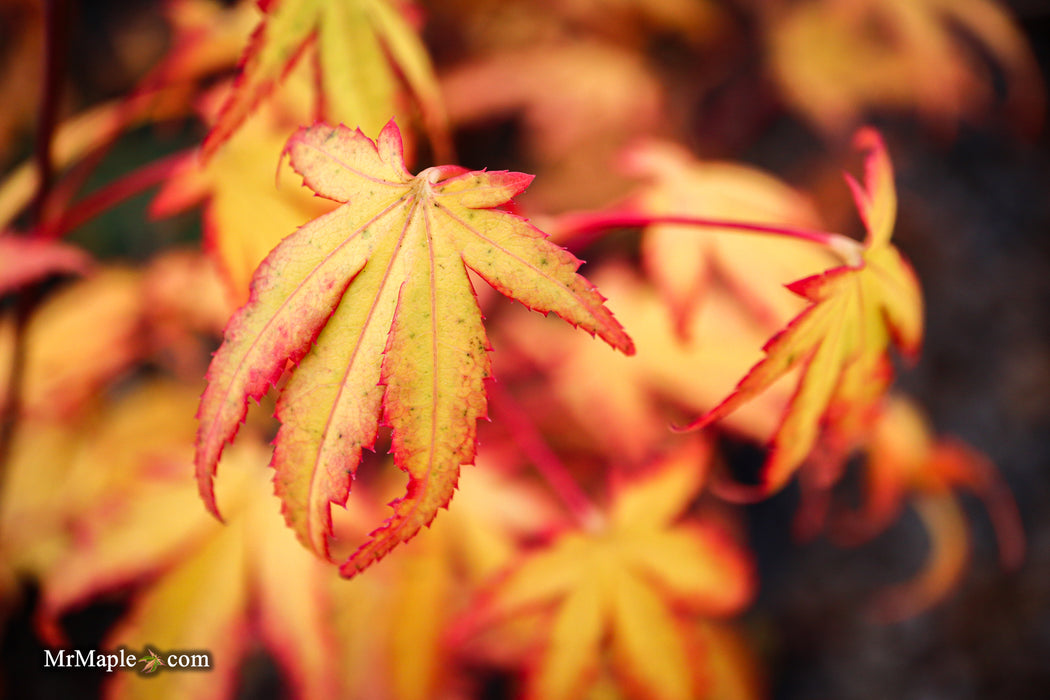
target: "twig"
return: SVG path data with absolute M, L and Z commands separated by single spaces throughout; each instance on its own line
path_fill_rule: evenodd
M 56 125 L 61 89 L 60 83 L 64 74 L 65 62 L 64 50 L 68 44 L 66 23 L 67 13 L 66 0 L 45 0 L 45 26 L 44 83 L 35 142 L 35 158 L 38 174 L 37 188 L 32 207 L 32 214 L 35 222 L 42 221 L 53 178 L 52 142 Z

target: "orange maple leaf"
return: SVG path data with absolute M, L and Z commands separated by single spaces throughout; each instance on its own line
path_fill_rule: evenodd
M 752 367 L 733 392 L 717 406 L 688 425 L 686 429 L 702 428 L 728 415 L 796 367 L 802 366 L 801 377 L 773 441 L 758 494 L 766 494 L 781 488 L 812 451 L 824 425 L 831 419 L 841 427 L 861 422 L 856 416 L 869 410 L 885 390 L 891 370 L 887 356 L 891 343 L 908 356 L 917 355 L 922 339 L 922 294 L 910 265 L 890 243 L 897 207 L 891 164 L 880 135 L 868 127 L 857 132 L 854 145 L 867 153 L 863 186 L 848 175 L 847 179 L 868 232 L 862 248 L 846 248 L 843 255 L 853 259 L 847 264 L 792 283 L 787 287 L 810 304 L 763 347 L 766 357 Z M 735 489 L 735 493 L 744 498 L 756 496 L 752 489 Z
M 962 576 L 971 549 L 965 519 L 954 492 L 958 488 L 968 489 L 983 498 L 997 536 L 1002 566 L 1013 569 L 1020 565 L 1025 550 L 1025 537 L 1015 501 L 989 458 L 957 439 L 937 438 L 917 406 L 902 396 L 889 396 L 879 408 L 863 449 L 866 454 L 866 500 L 860 512 L 835 513 L 828 531 L 843 545 L 855 545 L 884 531 L 897 519 L 907 499 L 911 502 L 930 536 L 930 552 L 923 570 L 912 580 L 895 586 L 881 594 L 872 612 L 884 622 L 913 616 L 943 599 Z M 830 492 L 807 492 L 800 515 L 819 518 L 813 525 L 821 526 Z
M 300 228 L 275 248 L 255 273 L 249 302 L 232 318 L 208 372 L 209 384 L 201 400 L 196 464 L 201 493 L 210 510 L 216 512 L 212 483 L 221 448 L 235 435 L 250 398 L 259 398 L 284 372 L 288 361 L 298 365 L 278 401 L 277 414 L 282 424 L 274 443 L 275 482 L 288 523 L 307 546 L 327 558 L 331 524 L 330 503 L 344 503 L 363 448 L 373 445 L 381 419 L 392 428 L 394 461 L 411 476 L 406 496 L 394 503 L 395 513 L 342 567 L 350 577 L 426 526 L 452 496 L 460 466 L 474 461 L 476 420 L 486 414 L 483 380 L 489 376 L 488 343 L 467 270 L 473 270 L 496 289 L 535 310 L 553 312 L 625 352 L 633 353 L 633 344 L 591 284 L 575 273 L 580 262 L 522 219 L 494 208 L 524 190 L 533 178 L 522 173 L 470 171 L 454 166 L 433 167 L 414 177 L 405 170 L 399 129 L 391 120 L 375 142 L 349 128 L 320 125 L 298 131 L 286 145 L 292 165 L 317 194 L 346 204 Z

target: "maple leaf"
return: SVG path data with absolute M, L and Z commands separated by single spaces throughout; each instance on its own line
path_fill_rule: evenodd
M 890 396 L 880 406 L 861 451 L 867 455 L 865 501 L 861 511 L 835 513 L 828 530 L 841 545 L 854 546 L 885 531 L 899 516 L 907 499 L 912 502 L 930 537 L 930 553 L 923 569 L 913 580 L 893 586 L 879 597 L 872 612 L 883 621 L 899 620 L 917 614 L 941 600 L 961 578 L 969 555 L 970 546 L 964 514 L 953 492 L 962 487 L 982 497 L 996 531 L 1002 566 L 1013 569 L 1021 564 L 1026 540 L 1015 501 L 989 458 L 957 439 L 937 438 L 919 408 L 904 396 Z M 808 493 L 801 511 L 823 520 L 828 493 Z
M 10 457 L 0 489 L 0 561 L 18 573 L 35 575 L 46 581 L 45 629 L 55 628 L 46 612 L 53 601 L 70 606 L 149 564 L 151 552 L 170 550 L 191 535 L 215 524 L 202 510 L 187 467 L 192 457 L 192 439 L 196 424 L 191 413 L 199 392 L 167 381 L 154 381 L 125 392 L 118 403 L 98 402 L 74 416 L 51 417 L 33 414 L 19 421 L 13 434 Z M 167 467 L 173 454 L 181 462 L 175 471 Z M 177 480 L 188 482 L 182 488 L 173 488 L 173 471 Z M 95 537 L 100 531 L 111 536 Z
M 240 71 L 234 88 L 202 146 L 204 156 L 208 157 L 231 135 L 301 57 L 308 46 L 315 42 L 320 97 L 318 114 L 336 120 L 359 124 L 368 133 L 375 134 L 397 109 L 398 72 L 402 75 L 418 101 L 436 146 L 443 144 L 445 127 L 437 85 L 426 50 L 410 25 L 387 0 L 262 0 L 259 4 L 265 16 L 255 31 L 241 61 Z
M 155 671 L 159 667 L 166 666 L 153 649 L 147 648 L 148 654 L 138 661 L 144 664 L 142 671 L 145 674 L 149 674 Z
M 254 631 L 287 673 L 300 697 L 331 696 L 335 682 L 325 618 L 332 570 L 300 547 L 273 506 L 272 486 L 261 468 L 268 456 L 264 443 L 253 431 L 225 456 L 221 496 L 230 516 L 228 526 L 221 526 L 202 509 L 190 466 L 196 425 L 191 412 L 199 397 L 195 388 L 158 380 L 136 386 L 130 393 L 103 407 L 99 420 L 67 429 L 73 442 L 73 461 L 61 474 L 66 487 L 56 499 L 53 484 L 29 483 L 53 504 L 49 512 L 13 512 L 26 524 L 67 533 L 61 542 L 36 555 L 42 593 L 38 619 L 42 634 L 55 646 L 65 645 L 58 622 L 62 615 L 101 594 L 126 589 L 141 581 L 128 612 L 107 635 L 106 647 L 209 650 L 214 664 L 210 673 L 165 674 L 149 679 L 136 674 L 114 674 L 107 689 L 108 697 L 223 698 L 232 695 L 239 663 Z M 24 471 L 55 473 L 46 453 L 26 451 Z M 11 496 L 20 500 L 34 492 L 21 491 Z
M 891 164 L 879 133 L 866 127 L 856 134 L 854 145 L 866 153 L 864 185 L 846 176 L 867 231 L 862 251 L 844 250 L 857 261 L 791 283 L 787 287 L 808 302 L 808 306 L 764 346 L 765 358 L 752 367 L 733 392 L 718 405 L 687 426 L 687 430 L 704 427 L 728 415 L 794 368 L 803 368 L 796 389 L 775 436 L 758 493 L 767 493 L 780 489 L 815 447 L 823 423 L 834 413 L 836 423 L 851 423 L 857 414 L 868 411 L 887 386 L 890 368 L 886 357 L 891 343 L 911 357 L 918 353 L 922 337 L 922 294 L 910 266 L 890 243 L 897 207 Z
M 793 238 L 741 236 L 739 231 L 707 227 L 701 230 L 681 225 L 659 224 L 645 227 L 642 242 L 643 266 L 671 308 L 678 331 L 684 334 L 714 285 L 726 286 L 754 309 L 757 315 L 779 324 L 799 311 L 799 299 L 783 289 L 784 283 L 827 268 L 835 259 L 826 249 Z M 629 173 L 645 178 L 646 184 L 633 198 L 627 210 L 656 215 L 680 215 L 814 228 L 820 226 L 820 219 L 806 198 L 775 177 L 753 167 L 730 162 L 698 161 L 681 146 L 656 141 L 637 146 L 623 155 L 622 164 Z
M 770 5 L 768 41 L 774 73 L 786 98 L 809 120 L 829 132 L 850 130 L 867 109 L 873 107 L 914 108 L 929 121 L 949 122 L 994 101 L 997 92 L 1005 93 L 1005 107 L 1016 121 L 1032 132 L 1042 123 L 1045 98 L 1038 66 L 1022 33 L 999 3 L 983 0 L 816 0 L 809 2 Z
M 744 550 L 730 540 L 721 529 L 698 519 L 675 524 L 701 486 L 709 453 L 702 441 L 687 441 L 643 475 L 620 485 L 610 505 L 607 523 L 596 531 L 566 531 L 511 570 L 464 620 L 460 634 L 537 613 L 544 616 L 542 647 L 529 679 L 529 696 L 548 699 L 583 697 L 599 672 L 604 654 L 610 654 L 621 683 L 646 698 L 697 698 L 704 661 L 692 653 L 697 640 L 685 620 L 697 615 L 720 616 L 735 612 L 748 602 L 754 587 L 752 566 Z
M 95 397 L 103 386 L 126 370 L 147 352 L 141 335 L 144 313 L 140 274 L 128 269 L 106 268 L 49 296 L 33 315 L 26 328 L 25 353 L 20 408 L 22 414 L 53 417 L 70 416 Z M 15 349 L 13 319 L 0 316 L 0 391 L 5 395 L 9 380 L 10 358 Z
M 479 454 L 479 467 L 464 473 L 456 494 L 456 506 L 393 556 L 349 582 L 341 581 L 336 589 L 332 625 L 341 646 L 340 664 L 343 696 L 416 700 L 462 697 L 454 690 L 465 683 L 461 646 L 449 641 L 449 625 L 467 609 L 480 586 L 520 555 L 523 538 L 533 539 L 562 519 L 546 492 L 540 485 L 504 474 L 501 462 Z
M 305 222 L 331 210 L 333 203 L 313 196 L 294 181 L 294 176 L 283 169 L 279 170 L 276 191 L 272 164 L 278 160 L 288 136 L 297 126 L 311 119 L 307 105 L 309 89 L 305 66 L 299 66 L 290 74 L 268 102 L 247 118 L 243 125 L 222 149 L 204 163 L 194 152 L 182 160 L 150 205 L 151 216 L 164 217 L 186 209 L 204 200 L 204 248 L 215 259 L 223 273 L 237 307 L 247 301 L 249 283 L 253 272 L 269 251 L 286 235 Z M 219 93 L 211 93 L 204 101 L 202 112 L 213 113 L 217 110 Z
M 292 165 L 317 194 L 346 204 L 300 228 L 275 248 L 255 273 L 249 302 L 229 321 L 225 340 L 213 359 L 199 410 L 197 472 L 202 496 L 211 512 L 217 512 L 211 485 L 222 446 L 233 438 L 252 398 L 259 398 L 285 370 L 288 359 L 298 364 L 278 401 L 277 414 L 282 423 L 274 444 L 275 487 L 283 502 L 286 519 L 305 545 L 327 558 L 331 503 L 344 503 L 363 448 L 374 444 L 380 419 L 394 429 L 392 448 L 397 465 L 411 476 L 406 496 L 393 504 L 396 513 L 342 567 L 351 576 L 415 534 L 450 500 L 460 466 L 474 460 L 476 420 L 485 414 L 484 379 L 489 376 L 488 343 L 467 270 L 473 270 L 499 291 L 535 310 L 553 312 L 625 352 L 633 353 L 633 343 L 603 304 L 602 296 L 576 271 L 580 262 L 522 219 L 494 209 L 525 189 L 532 177 L 521 173 L 472 171 L 453 166 L 430 168 L 414 178 L 404 169 L 400 131 L 391 120 L 374 143 L 358 130 L 320 125 L 298 131 L 286 145 Z
M 644 463 L 660 444 L 673 437 L 666 425 L 682 418 L 679 408 L 691 415 L 711 409 L 732 389 L 734 380 L 761 358 L 760 344 L 775 329 L 753 317 L 750 307 L 719 284 L 709 288 L 700 313 L 692 314 L 687 327 L 677 330 L 673 313 L 652 285 L 626 266 L 604 264 L 590 275 L 636 340 L 636 355 L 627 358 L 567 328 L 535 315 L 504 316 L 495 343 L 508 349 L 495 356 L 497 374 L 505 384 L 524 376 L 523 388 L 536 383 L 535 418 L 554 435 L 582 436 L 611 460 Z M 724 419 L 722 425 L 737 434 L 762 443 L 773 435 L 790 393 L 778 384 Z M 543 381 L 527 381 L 538 367 Z
M 143 506 L 132 505 L 107 521 L 97 515 L 98 525 L 83 525 L 88 534 L 83 553 L 69 554 L 73 583 L 58 582 L 56 573 L 49 577 L 44 612 L 52 618 L 79 601 L 149 575 L 149 584 L 138 591 L 129 610 L 103 641 L 109 646 L 137 646 L 149 641 L 167 649 L 207 649 L 212 656 L 212 671 L 206 674 L 170 674 L 158 679 L 144 679 L 131 674 L 119 674 L 108 689 L 111 697 L 192 697 L 224 698 L 233 696 L 238 668 L 253 638 L 264 644 L 288 679 L 295 697 L 328 697 L 335 693 L 337 680 L 332 632 L 326 623 L 332 599 L 328 583 L 330 570 L 299 546 L 273 508 L 272 488 L 259 470 L 266 457 L 265 446 L 257 439 L 231 450 L 223 465 L 228 466 L 229 522 L 223 527 L 184 500 L 195 490 L 185 471 L 167 480 L 142 481 Z M 157 518 L 146 510 L 145 504 L 166 515 L 170 531 L 157 541 L 149 534 Z M 140 543 L 132 556 L 120 556 L 132 541 Z

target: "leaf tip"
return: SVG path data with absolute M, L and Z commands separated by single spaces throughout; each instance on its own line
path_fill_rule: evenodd
M 196 463 L 198 491 L 207 511 L 220 522 L 226 523 L 218 508 L 214 487 L 215 463 L 203 457 L 199 448 Z

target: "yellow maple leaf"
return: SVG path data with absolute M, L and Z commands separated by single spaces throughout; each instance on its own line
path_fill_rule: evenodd
M 267 450 L 255 434 L 227 454 L 220 494 L 231 519 L 225 528 L 202 510 L 190 467 L 196 423 L 191 414 L 199 391 L 168 381 L 151 381 L 139 385 L 117 400 L 104 405 L 90 421 L 65 428 L 68 458 L 60 468 L 46 462 L 54 453 L 47 443 L 27 445 L 14 467 L 21 476 L 8 486 L 11 500 L 29 505 L 10 513 L 42 534 L 60 533 L 28 550 L 42 589 L 38 622 L 51 645 L 63 646 L 59 617 L 102 594 L 127 590 L 144 581 L 129 610 L 103 642 L 104 648 L 156 649 L 162 652 L 194 650 L 211 654 L 208 673 L 161 673 L 154 679 L 126 673 L 112 674 L 109 697 L 132 698 L 229 697 L 252 632 L 264 642 L 303 697 L 334 692 L 336 679 L 328 619 L 330 569 L 299 546 L 277 511 L 265 465 Z M 57 477 L 67 487 L 56 497 L 53 485 Z M 32 507 L 45 498 L 49 508 Z M 18 541 L 7 537 L 4 549 Z
M 1007 109 L 1018 122 L 1032 130 L 1042 122 L 1045 99 L 1038 68 L 1021 32 L 998 3 L 987 0 L 818 0 L 770 6 L 775 8 L 768 18 L 771 61 L 785 97 L 810 120 L 827 131 L 842 132 L 853 128 L 869 108 L 915 109 L 930 121 L 952 122 L 994 100 L 998 70 L 1003 76 Z
M 63 606 L 74 605 L 130 570 L 135 571 L 150 557 L 144 556 L 143 543 L 162 549 L 180 541 L 188 533 L 214 524 L 202 511 L 191 484 L 174 489 L 175 482 L 188 482 L 194 424 L 191 411 L 198 391 L 166 380 L 145 383 L 123 393 L 119 402 L 98 402 L 74 416 L 29 416 L 17 424 L 0 497 L 0 545 L 6 564 L 49 580 L 44 608 L 59 600 Z M 137 527 L 151 518 L 178 525 L 168 528 Z M 107 536 L 96 539 L 97 529 L 106 530 Z M 123 527 L 133 520 L 135 527 Z
M 717 527 L 699 520 L 677 521 L 702 484 L 708 453 L 703 444 L 693 440 L 684 444 L 643 475 L 621 484 L 610 504 L 607 521 L 595 531 L 564 531 L 547 546 L 513 567 L 463 623 L 469 631 L 540 613 L 545 620 L 536 664 L 529 672 L 530 696 L 553 700 L 584 697 L 601 671 L 607 654 L 618 683 L 648 698 L 697 698 L 705 663 L 694 651 L 697 640 L 686 621 L 698 615 L 719 616 L 734 613 L 749 601 L 754 586 L 752 566 L 744 550 Z
M 427 52 L 415 31 L 388 0 L 268 0 L 259 3 L 264 15 L 242 57 L 240 72 L 232 91 L 201 148 L 207 158 L 231 135 L 309 49 L 315 52 L 318 76 L 317 116 L 356 125 L 373 135 L 395 114 L 403 113 L 398 104 L 399 75 L 406 81 L 419 105 L 437 150 L 445 149 L 447 136 L 440 96 Z
M 602 303 L 603 299 L 576 270 L 580 262 L 522 219 L 495 209 L 525 188 L 533 178 L 522 173 L 469 171 L 453 166 L 430 168 L 414 178 L 405 170 L 400 133 L 392 120 L 374 143 L 359 131 L 318 125 L 295 133 L 286 146 L 293 166 L 316 193 L 345 204 L 297 230 L 272 251 L 254 275 L 250 300 L 232 319 L 208 372 L 209 384 L 200 405 L 197 464 L 202 496 L 213 513 L 212 477 L 223 445 L 234 437 L 250 396 L 258 399 L 285 370 L 288 359 L 297 365 L 277 404 L 282 425 L 274 442 L 275 489 L 283 500 L 287 521 L 307 547 L 327 558 L 331 503 L 345 503 L 363 449 L 373 445 L 380 421 L 393 428 L 393 452 L 398 466 L 410 474 L 407 495 L 394 503 L 395 513 L 342 567 L 348 577 L 416 534 L 451 498 L 460 466 L 474 460 L 476 420 L 485 414 L 484 379 L 489 376 L 488 343 L 467 271 L 468 267 L 501 292 L 538 311 L 553 312 L 624 351 L 633 352 L 632 342 Z
M 891 343 L 907 355 L 917 355 L 922 337 L 922 294 L 910 266 L 890 243 L 897 207 L 891 164 L 880 136 L 873 129 L 862 129 L 855 138 L 855 145 L 866 153 L 864 185 L 849 177 L 848 181 L 868 232 L 862 248 L 842 250 L 849 263 L 787 285 L 809 305 L 763 347 L 766 357 L 754 366 L 725 400 L 689 425 L 688 429 L 702 428 L 728 415 L 796 367 L 803 367 L 798 385 L 775 436 L 758 493 L 767 493 L 780 489 L 813 450 L 823 425 L 832 417 L 843 429 L 854 430 L 858 413 L 865 413 L 885 390 L 891 370 L 887 357 Z
M 224 462 L 227 473 L 222 494 L 231 518 L 223 527 L 185 499 L 195 497 L 194 486 L 184 470 L 166 484 L 156 482 L 143 484 L 143 503 L 125 509 L 119 522 L 102 523 L 92 529 L 91 548 L 68 557 L 78 572 L 86 565 L 94 572 L 78 578 L 81 596 L 87 591 L 99 593 L 149 573 L 151 583 L 138 592 L 129 611 L 107 635 L 104 646 L 142 649 L 147 643 L 163 650 L 207 650 L 211 664 L 207 673 L 173 673 L 150 679 L 133 674 L 116 674 L 107 692 L 118 698 L 230 697 L 250 641 L 256 638 L 267 647 L 298 697 L 334 696 L 338 685 L 333 633 L 328 623 L 332 601 L 330 570 L 299 546 L 274 507 L 271 485 L 262 467 L 267 457 L 262 441 L 254 440 L 232 449 Z M 49 614 L 56 614 L 69 604 L 51 587 L 45 600 Z M 130 566 L 107 554 L 123 550 L 135 556 Z
M 535 484 L 504 474 L 499 462 L 479 455 L 479 467 L 464 473 L 458 488 L 455 507 L 400 550 L 397 556 L 385 559 L 367 573 L 348 582 L 340 580 L 336 592 L 333 625 L 340 644 L 343 696 L 413 700 L 459 697 L 454 689 L 463 685 L 464 665 L 460 645 L 450 642 L 448 633 L 451 623 L 469 607 L 479 587 L 520 554 L 523 538 L 534 539 L 561 520 L 547 493 Z
M 331 202 L 314 196 L 296 183 L 293 176 L 284 169 L 278 171 L 275 189 L 274 163 L 278 162 L 288 134 L 301 124 L 309 121 L 309 75 L 301 65 L 292 72 L 267 103 L 246 119 L 243 125 L 222 149 L 204 163 L 193 152 L 181 162 L 151 203 L 150 212 L 152 216 L 168 216 L 204 201 L 204 249 L 216 260 L 226 279 L 235 307 L 247 301 L 251 275 L 262 260 L 283 238 L 307 221 L 331 210 L 334 206 Z M 211 96 L 205 111 L 215 111 L 218 94 Z

